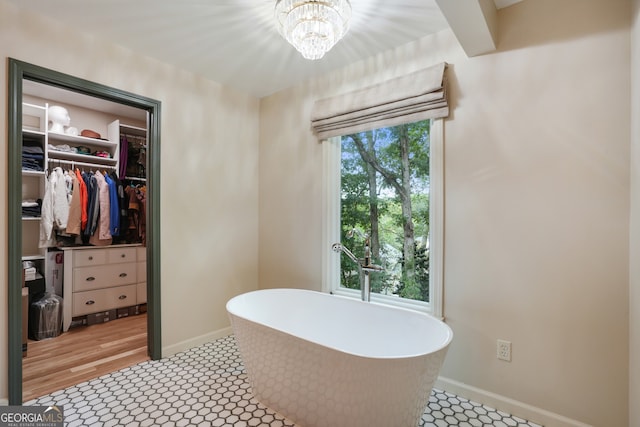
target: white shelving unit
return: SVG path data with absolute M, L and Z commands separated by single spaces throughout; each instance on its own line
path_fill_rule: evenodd
M 70 162 L 80 162 L 86 165 L 94 165 L 98 167 L 105 165 L 110 166 L 117 166 L 119 154 L 119 135 L 109 133 L 109 139 L 107 140 L 49 132 L 47 134 L 47 156 L 49 161 L 64 160 L 67 165 Z M 72 148 L 85 147 L 91 152 L 102 151 L 108 153 L 109 157 L 102 157 L 90 154 L 85 154 L 66 151 L 61 151 L 50 148 L 57 146 L 68 146 Z
M 119 121 L 115 120 L 116 126 L 108 125 L 109 132 L 106 139 L 90 138 L 82 136 L 57 133 L 48 131 L 48 109 L 50 105 L 47 101 L 41 105 L 24 102 L 22 119 L 23 125 L 23 144 L 38 144 L 43 150 L 43 171 L 22 170 L 22 200 L 37 200 L 43 197 L 46 186 L 46 171 L 58 166 L 66 168 L 80 167 L 90 169 L 117 168 L 119 159 Z M 46 258 L 46 248 L 38 248 L 39 240 L 40 218 L 24 216 L 22 222 L 22 260 L 37 260 Z M 71 149 L 85 148 L 89 153 L 85 154 L 69 151 L 61 151 L 53 148 L 57 146 L 65 146 Z M 99 151 L 107 153 L 108 157 L 92 155 Z M 41 269 L 46 269 L 42 264 Z
M 35 105 L 27 103 L 23 103 L 23 129 L 22 131 L 23 143 L 33 145 L 39 145 L 43 151 L 42 167 L 46 169 L 46 145 L 47 137 L 46 133 L 47 123 L 47 105 Z M 46 251 L 38 247 L 39 239 L 40 221 L 40 217 L 36 217 L 22 216 L 22 259 L 32 261 L 45 260 Z M 25 200 L 29 199 L 34 200 L 41 198 L 45 188 L 45 171 L 36 171 L 23 169 L 22 174 L 22 199 Z M 40 265 L 40 269 L 44 269 L 44 265 Z

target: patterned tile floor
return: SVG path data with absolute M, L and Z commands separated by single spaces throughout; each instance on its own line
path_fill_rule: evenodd
M 65 425 L 69 427 L 84 426 L 227 426 L 242 427 L 246 426 L 295 427 L 292 422 L 253 399 L 240 356 L 237 350 L 233 336 L 229 336 L 162 360 L 145 362 L 81 384 L 29 401 L 25 405 L 60 406 L 64 407 Z M 468 427 L 491 426 L 510 427 L 514 426 L 537 427 L 541 426 L 439 390 L 434 390 L 419 426 L 424 427 L 463 426 Z

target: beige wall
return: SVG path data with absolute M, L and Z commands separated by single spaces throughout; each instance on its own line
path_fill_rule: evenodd
M 630 284 L 629 307 L 630 347 L 629 360 L 630 364 L 629 385 L 629 426 L 635 426 L 640 425 L 640 374 L 640 263 L 636 261 L 640 258 L 640 120 L 638 120 L 640 112 L 640 0 L 634 0 L 632 8 L 631 67 L 631 158 L 630 225 Z
M 603 427 L 627 425 L 628 403 L 629 144 L 630 26 L 629 1 L 528 0 L 498 12 L 500 39 L 498 52 L 468 59 L 447 31 L 297 87 L 260 100 L 260 287 L 285 286 L 320 289 L 322 252 L 330 249 L 321 247 L 322 203 L 322 150 L 309 131 L 309 113 L 313 100 L 363 87 L 444 60 L 450 63 L 451 116 L 445 123 L 445 316 L 456 334 L 441 374 L 448 379 L 516 400 L 577 421 Z M 513 342 L 513 363 L 499 362 L 495 356 L 498 337 Z
M 0 151 L 0 169 L 6 171 L 7 97 L 6 57 L 11 57 L 162 101 L 161 182 L 161 216 L 162 343 L 164 355 L 189 346 L 230 325 L 223 305 L 233 295 L 257 288 L 258 182 L 258 100 L 163 63 L 135 55 L 130 51 L 98 41 L 89 36 L 75 33 L 70 29 L 16 10 L 12 5 L 0 0 L 0 83 L 0 133 L 4 149 Z M 0 400 L 7 398 L 7 271 L 6 256 L 0 258 L 0 308 Z M 7 238 L 6 173 L 0 179 L 3 195 L 0 199 L 0 239 L 6 254 Z
M 628 309 L 638 319 L 640 273 L 629 269 L 629 81 L 629 0 L 528 0 L 499 12 L 500 42 L 498 52 L 468 59 L 449 32 L 443 32 L 259 101 L 178 69 L 98 41 L 47 21 L 22 13 L 0 0 L 0 56 L 20 59 L 162 101 L 162 323 L 165 354 L 186 346 L 229 326 L 223 303 L 231 296 L 260 286 L 320 289 L 322 272 L 322 206 L 322 152 L 309 130 L 308 121 L 312 100 L 353 90 L 445 60 L 450 63 L 452 114 L 445 124 L 445 235 L 445 314 L 456 335 L 442 373 L 451 379 L 597 426 L 627 426 L 627 387 L 636 400 L 640 392 L 638 327 L 630 329 L 635 358 L 629 383 Z M 499 337 L 513 341 L 513 363 L 495 360 L 495 340 Z M 0 317 L 0 372 L 6 372 L 7 316 Z M 0 257 L 0 307 L 6 307 L 6 257 Z M 0 238 L 6 251 L 6 199 L 0 197 Z M 0 374 L 0 399 L 7 396 L 6 376 Z M 638 236 L 637 209 L 632 209 L 633 235 Z M 632 131 L 635 152 L 640 135 L 636 124 Z M 631 425 L 638 424 L 638 409 L 631 409 Z M 0 152 L 0 166 L 6 170 L 6 149 Z M 629 270 L 631 274 L 631 306 L 627 305 Z M 6 122 L 0 120 L 0 133 L 6 142 Z M 6 99 L 6 86 L 0 85 L 0 99 Z M 0 103 L 0 115 L 6 118 L 6 103 Z M 637 186 L 637 160 L 631 169 Z M 6 67 L 1 67 L 0 80 L 6 82 Z M 6 177 L 0 178 L 6 195 Z M 633 40 L 638 43 L 636 23 Z

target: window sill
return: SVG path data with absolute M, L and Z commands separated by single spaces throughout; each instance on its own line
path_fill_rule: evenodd
M 421 301 L 404 299 L 397 296 L 381 295 L 382 294 L 371 293 L 371 303 L 413 310 L 434 316 L 434 314 L 430 303 Z M 361 291 L 352 289 L 338 288 L 340 289 L 335 289 L 330 292 L 331 294 L 354 299 L 361 300 Z M 437 316 L 434 317 L 444 320 L 444 319 Z

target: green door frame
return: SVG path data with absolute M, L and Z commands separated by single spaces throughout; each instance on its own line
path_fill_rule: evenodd
M 147 212 L 147 283 L 148 318 L 147 334 L 149 356 L 154 360 L 161 359 L 160 238 L 160 124 L 161 102 L 155 100 L 17 60 L 9 57 L 8 119 L 8 371 L 9 405 L 22 405 L 22 325 L 21 288 L 18 284 L 22 281 L 21 260 L 22 249 L 21 204 L 22 181 L 21 162 L 22 140 L 22 109 L 23 79 L 61 88 L 145 110 L 149 113 L 148 125 Z

